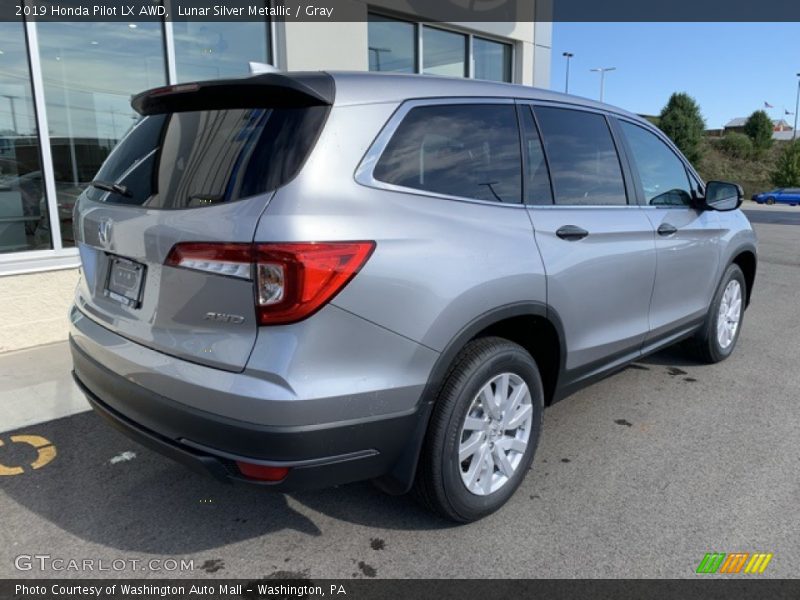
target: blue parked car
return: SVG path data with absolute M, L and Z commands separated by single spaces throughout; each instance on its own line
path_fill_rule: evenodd
M 771 205 L 777 203 L 784 203 L 793 206 L 800 204 L 800 188 L 781 188 L 758 194 L 752 195 L 752 200 L 760 204 L 766 204 Z

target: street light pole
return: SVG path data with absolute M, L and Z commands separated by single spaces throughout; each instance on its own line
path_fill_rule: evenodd
M 600 72 L 600 102 L 603 102 L 604 94 L 604 83 L 605 73 L 611 71 L 616 70 L 616 67 L 607 67 L 603 68 L 594 68 L 589 71 L 596 72 Z
M 798 113 L 798 108 L 800 108 L 800 73 L 797 73 L 798 81 L 798 88 L 797 93 L 795 110 L 794 117 L 794 124 L 792 140 L 796 139 L 797 135 Z
M 566 57 L 566 74 L 565 89 L 565 93 L 568 93 L 569 89 L 569 83 L 570 63 L 570 59 L 575 55 L 570 52 L 562 52 L 562 56 Z
M 2 97 L 7 98 L 10 104 L 11 113 L 13 128 L 15 134 L 19 134 L 14 100 L 19 98 L 19 96 L 10 95 L 6 94 L 3 94 Z

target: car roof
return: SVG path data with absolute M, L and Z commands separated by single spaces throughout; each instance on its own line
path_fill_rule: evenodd
M 425 75 L 366 72 L 326 71 L 335 80 L 336 92 L 335 105 L 347 105 L 373 103 L 396 102 L 414 98 L 459 97 L 501 97 L 536 100 L 575 105 L 577 107 L 596 109 L 619 114 L 641 122 L 648 122 L 639 116 L 617 107 L 585 98 L 524 85 L 460 78 Z
M 185 110 L 194 103 L 208 107 L 228 107 L 232 97 L 246 97 L 256 103 L 262 102 L 271 107 L 287 107 L 325 105 L 346 106 L 382 103 L 397 103 L 411 99 L 438 98 L 513 98 L 527 100 L 553 102 L 578 108 L 588 108 L 624 116 L 653 128 L 647 120 L 620 108 L 585 98 L 524 85 L 460 78 L 427 75 L 344 71 L 288 72 L 277 71 L 245 77 L 185 83 L 150 89 L 134 96 L 131 105 L 139 114 L 153 114 L 173 111 L 180 107 Z

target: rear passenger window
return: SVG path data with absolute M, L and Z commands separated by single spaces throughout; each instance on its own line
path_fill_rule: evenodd
M 627 201 L 625 187 L 618 155 L 605 117 L 600 114 L 568 109 L 545 107 L 536 107 L 535 112 L 541 131 L 553 181 L 556 205 L 625 205 Z
M 655 206 L 691 206 L 691 192 L 690 183 L 685 166 L 673 151 L 653 133 L 629 122 L 620 120 L 621 128 L 630 147 L 633 161 L 637 169 L 647 204 Z
M 374 178 L 386 183 L 440 194 L 507 203 L 521 203 L 521 161 L 518 129 L 514 105 L 473 104 L 423 106 L 411 109 L 400 124 L 384 151 L 373 172 Z

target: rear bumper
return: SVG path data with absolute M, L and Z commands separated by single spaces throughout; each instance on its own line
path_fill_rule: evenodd
M 272 427 L 240 421 L 198 410 L 155 393 L 114 373 L 92 358 L 71 339 L 75 381 L 87 397 L 95 411 L 132 439 L 197 471 L 205 472 L 221 480 L 253 483 L 284 491 L 319 488 L 380 477 L 387 474 L 410 453 L 416 455 L 421 419 L 426 420 L 428 410 L 415 410 L 409 414 L 359 422 L 332 423 L 321 426 Z M 279 482 L 262 482 L 243 477 L 234 463 L 238 460 L 258 464 L 290 468 L 287 477 Z

